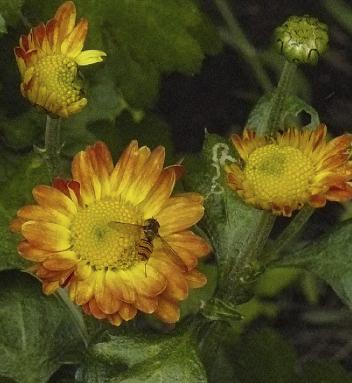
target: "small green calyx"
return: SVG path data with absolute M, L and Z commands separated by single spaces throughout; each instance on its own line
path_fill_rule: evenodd
M 321 22 L 317 19 L 308 15 L 302 16 L 292 16 L 282 25 L 276 28 L 275 33 L 275 44 L 280 52 L 289 62 L 316 65 L 320 56 L 327 50 L 329 38 L 327 25 Z

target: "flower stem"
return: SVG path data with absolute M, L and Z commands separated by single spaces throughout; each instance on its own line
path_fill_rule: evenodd
M 272 84 L 258 57 L 255 49 L 246 37 L 241 28 L 238 22 L 234 16 L 226 0 L 213 0 L 227 25 L 228 30 L 220 30 L 220 35 L 224 41 L 230 45 L 241 54 L 250 66 L 257 80 L 264 92 L 268 92 L 272 90 Z
M 294 76 L 297 66 L 296 64 L 285 61 L 278 85 L 274 93 L 273 98 L 273 105 L 269 117 L 267 128 L 267 132 L 260 132 L 263 133 L 274 133 L 281 128 L 282 116 L 287 98 L 289 94 Z
M 277 258 L 282 250 L 290 244 L 294 238 L 298 235 L 313 213 L 314 213 L 315 209 L 309 205 L 305 205 L 296 215 L 290 223 L 282 232 L 278 237 L 265 251 L 261 260 L 269 263 Z
M 45 133 L 45 144 L 44 153 L 50 177 L 52 179 L 60 175 L 61 171 L 61 165 L 60 152 L 61 148 L 60 137 L 60 132 L 61 118 L 52 118 L 48 114 L 46 118 Z

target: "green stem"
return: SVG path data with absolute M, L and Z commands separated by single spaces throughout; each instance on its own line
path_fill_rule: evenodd
M 60 136 L 60 132 L 61 118 L 53 118 L 47 115 L 45 129 L 45 144 L 44 153 L 47 164 L 50 177 L 52 179 L 60 175 L 61 173 L 61 164 L 60 153 L 61 147 Z
M 81 314 L 80 313 L 77 308 L 71 301 L 67 296 L 67 292 L 63 289 L 62 290 L 61 288 L 57 290 L 56 295 L 58 299 L 62 302 L 64 306 L 67 310 L 72 320 L 72 321 L 76 328 L 78 333 L 80 336 L 83 342 L 86 347 L 88 346 L 88 332 Z
M 282 232 L 278 237 L 268 248 L 263 255 L 262 260 L 268 263 L 276 259 L 279 255 L 282 250 L 290 244 L 301 231 L 313 213 L 315 209 L 309 205 L 305 205 L 296 215 L 290 223 Z
M 278 85 L 274 93 L 273 98 L 273 105 L 269 117 L 267 128 L 267 132 L 257 132 L 262 134 L 265 133 L 274 133 L 281 128 L 282 116 L 287 98 L 289 94 L 294 76 L 297 66 L 296 64 L 285 61 L 285 62 Z
M 264 92 L 268 92 L 272 90 L 272 84 L 258 57 L 255 49 L 246 37 L 241 28 L 238 22 L 234 16 L 226 0 L 213 0 L 226 23 L 229 31 L 220 31 L 220 35 L 224 41 L 230 45 L 241 54 L 250 66 L 257 80 Z
M 259 272 L 258 268 L 257 259 L 263 250 L 272 229 L 275 219 L 273 215 L 267 212 L 261 212 L 261 218 L 257 222 L 256 227 L 251 228 L 246 242 L 246 246 L 241 245 L 237 250 L 237 254 L 224 260 L 218 265 L 220 270 L 222 270 L 219 280 L 218 289 L 216 295 L 221 300 L 235 304 L 242 304 L 250 299 L 251 290 L 250 286 L 256 281 Z M 236 253 L 235 246 L 232 253 Z

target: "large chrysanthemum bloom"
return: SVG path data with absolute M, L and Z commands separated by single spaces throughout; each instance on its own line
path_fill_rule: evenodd
M 76 26 L 76 9 L 73 2 L 67 1 L 59 7 L 53 19 L 49 20 L 46 24 L 42 23 L 32 29 L 28 35 L 22 35 L 20 39 L 20 45 L 14 49 L 19 70 L 22 78 L 21 89 L 22 95 L 33 104 L 41 107 L 51 114 L 66 118 L 72 114 L 79 112 L 87 103 L 87 99 L 83 97 L 82 84 L 78 77 L 78 66 L 88 65 L 102 61 L 102 57 L 107 55 L 99 50 L 90 50 L 82 51 L 88 28 L 88 21 L 82 18 Z
M 314 207 L 323 207 L 327 200 L 343 202 L 352 198 L 352 188 L 349 182 L 352 178 L 352 164 L 349 158 L 352 135 L 346 134 L 327 142 L 326 137 L 327 130 L 325 125 L 321 124 L 314 130 L 290 129 L 282 133 L 277 133 L 275 138 L 257 136 L 253 131 L 245 128 L 242 138 L 234 133 L 232 141 L 242 160 L 241 165 L 233 164 L 225 166 L 229 186 L 234 190 L 248 203 L 260 208 L 270 210 L 276 215 L 291 216 L 293 211 L 301 208 L 307 203 Z
M 44 293 L 51 294 L 59 287 L 67 286 L 70 298 L 78 305 L 82 305 L 85 312 L 99 319 L 105 318 L 115 325 L 134 318 L 138 310 L 147 313 L 153 313 L 164 322 L 173 323 L 179 319 L 179 302 L 186 299 L 190 288 L 197 288 L 206 284 L 206 277 L 196 269 L 198 258 L 210 253 L 210 245 L 188 229 L 203 217 L 203 199 L 198 193 L 186 193 L 171 197 L 176 179 L 180 176 L 182 167 L 178 165 L 163 168 L 165 153 L 163 146 L 151 151 L 145 146 L 139 148 L 136 141 L 131 141 L 114 168 L 110 153 L 104 143 L 100 142 L 75 155 L 72 165 L 73 181 L 56 180 L 52 187 L 40 185 L 34 188 L 33 193 L 36 204 L 21 208 L 12 224 L 12 229 L 22 234 L 23 239 L 18 248 L 20 255 L 36 264 L 30 269 L 42 280 Z M 142 226 L 149 218 L 154 218 L 160 225 L 159 233 L 162 239 L 156 237 L 152 242 L 153 246 L 152 253 L 145 253 L 144 245 L 145 233 Z M 112 226 L 111 222 L 128 223 L 121 226 L 121 231 Z

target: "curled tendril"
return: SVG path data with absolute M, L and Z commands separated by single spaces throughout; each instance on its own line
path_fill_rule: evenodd
M 276 28 L 275 33 L 275 44 L 280 53 L 290 62 L 316 65 L 320 57 L 328 48 L 328 26 L 317 19 L 308 15 L 303 16 L 292 16 L 282 25 Z

